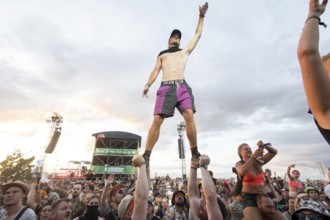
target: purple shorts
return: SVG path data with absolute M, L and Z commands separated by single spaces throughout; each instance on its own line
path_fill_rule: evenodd
M 175 114 L 174 113 L 175 107 L 180 111 L 181 115 L 183 111 L 187 109 L 192 109 L 194 113 L 196 112 L 192 90 L 186 82 L 185 80 L 172 80 L 170 81 L 163 81 L 160 87 L 157 92 L 157 96 L 154 111 L 154 115 L 160 115 L 166 118 L 171 117 Z

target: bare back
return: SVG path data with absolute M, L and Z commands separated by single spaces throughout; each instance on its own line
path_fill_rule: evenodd
M 188 53 L 184 49 L 179 51 L 171 53 L 165 53 L 160 56 L 162 73 L 163 73 L 162 80 L 162 81 L 175 80 L 179 80 L 184 79 L 184 72 L 186 65 L 188 57 Z

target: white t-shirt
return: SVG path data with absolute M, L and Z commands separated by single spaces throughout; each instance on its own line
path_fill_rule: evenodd
M 19 219 L 22 220 L 37 220 L 37 216 L 33 210 L 29 208 L 27 208 L 24 212 Z M 1 216 L 0 220 L 6 219 L 6 212 L 2 215 L 4 216 Z M 17 216 L 24 207 L 24 205 L 19 212 L 18 212 L 16 216 Z

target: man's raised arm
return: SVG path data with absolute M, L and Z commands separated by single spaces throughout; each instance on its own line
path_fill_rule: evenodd
M 204 19 L 206 13 L 208 9 L 208 3 L 206 2 L 203 6 L 199 6 L 199 18 L 195 34 L 193 38 L 189 43 L 184 49 L 185 50 L 186 50 L 189 55 L 193 50 L 197 44 L 201 36 L 203 27 Z

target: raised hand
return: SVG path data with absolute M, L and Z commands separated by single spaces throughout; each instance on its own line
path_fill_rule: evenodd
M 135 167 L 141 167 L 144 163 L 145 165 L 145 161 L 144 158 L 140 155 L 135 155 L 132 160 L 132 165 Z
M 208 9 L 208 3 L 207 1 L 204 5 L 200 6 L 199 7 L 200 16 L 205 16 L 206 13 Z
M 328 2 L 328 0 L 322 0 L 322 2 L 320 5 L 319 0 L 310 0 L 309 5 L 309 17 L 313 15 L 315 16 L 319 16 L 323 14 L 326 8 L 326 6 Z

